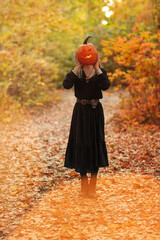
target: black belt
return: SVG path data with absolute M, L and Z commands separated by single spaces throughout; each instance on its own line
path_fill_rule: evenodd
M 92 108 L 96 108 L 97 105 L 99 101 L 99 99 L 93 99 L 89 100 L 85 99 L 78 99 L 77 97 L 77 102 L 82 104 L 83 105 L 89 104 L 92 105 Z

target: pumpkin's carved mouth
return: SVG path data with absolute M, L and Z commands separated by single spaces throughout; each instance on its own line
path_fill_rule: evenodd
M 92 57 L 91 53 L 90 55 L 82 55 L 83 58 L 87 58 L 87 59 Z

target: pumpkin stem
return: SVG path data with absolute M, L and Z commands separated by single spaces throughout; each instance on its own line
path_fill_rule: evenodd
M 87 44 L 88 39 L 93 37 L 89 36 L 84 40 L 83 44 Z

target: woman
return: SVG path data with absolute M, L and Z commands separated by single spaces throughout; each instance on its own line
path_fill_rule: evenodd
M 96 184 L 99 167 L 109 166 L 107 150 L 105 142 L 104 127 L 104 117 L 103 108 L 99 100 L 99 99 L 103 98 L 102 94 L 102 90 L 107 90 L 110 86 L 110 82 L 107 75 L 106 71 L 100 67 L 100 58 L 98 53 L 98 59 L 95 65 L 86 65 L 82 66 L 78 60 L 77 54 L 75 58 L 76 65 L 74 69 L 67 74 L 63 82 L 64 89 L 69 89 L 74 86 L 75 97 L 77 98 L 73 111 L 67 148 L 66 150 L 65 157 L 64 167 L 70 168 L 74 168 L 76 172 L 79 172 L 81 176 L 81 189 L 80 196 L 96 197 Z M 91 173 L 90 185 L 88 183 L 88 178 L 87 173 Z

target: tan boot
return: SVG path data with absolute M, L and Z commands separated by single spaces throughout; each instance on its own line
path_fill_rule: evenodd
M 85 197 L 87 197 L 88 193 L 88 176 L 82 176 L 81 179 L 81 187 L 80 196 Z
M 93 174 L 95 175 L 91 175 L 91 176 L 88 192 L 88 196 L 91 198 L 96 198 L 97 197 L 96 188 L 97 179 L 97 175 Z

